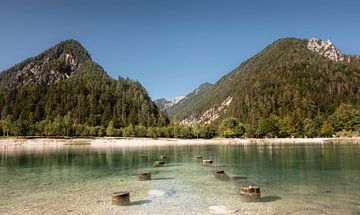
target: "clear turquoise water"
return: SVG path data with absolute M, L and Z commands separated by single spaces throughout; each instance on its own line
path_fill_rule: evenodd
M 89 146 L 68 146 L 61 148 L 46 148 L 41 151 L 30 151 L 24 150 L 8 151 L 0 149 L 0 214 L 208 214 L 212 212 L 208 207 L 217 206 L 225 206 L 227 211 L 242 214 L 360 214 L 360 144 L 322 144 L 241 145 L 164 146 L 156 147 L 123 148 L 119 147 L 96 149 Z M 262 198 L 260 202 L 244 202 L 239 195 L 239 187 L 245 184 L 255 184 L 260 186 Z M 111 193 L 117 191 L 129 191 L 132 204 L 128 206 L 111 205 Z M 215 178 L 211 172 L 215 170 L 224 170 L 231 180 L 223 181 Z M 164 167 L 153 168 L 153 163 L 162 153 L 168 156 Z M 143 171 L 151 171 L 153 180 L 149 181 L 138 181 L 137 174 Z M 200 159 L 196 159 L 194 155 L 202 155 L 204 159 L 211 159 L 215 162 L 210 166 L 203 166 Z

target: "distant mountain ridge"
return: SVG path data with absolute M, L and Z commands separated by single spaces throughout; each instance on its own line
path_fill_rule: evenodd
M 360 107 L 360 61 L 358 56 L 352 56 L 341 53 L 331 42 L 313 38 L 309 39 L 286 38 L 277 40 L 224 76 L 199 96 L 195 95 L 191 102 L 187 99 L 166 111 L 172 116 L 176 116 L 182 123 L 189 124 L 216 122 L 230 116 L 239 118 L 243 122 L 250 125 L 255 125 L 260 120 L 266 119 L 272 116 L 280 118 L 281 120 L 290 119 L 298 126 L 306 119 L 312 119 L 317 116 L 326 115 L 333 112 L 341 103 L 348 103 Z M 180 109 L 173 110 L 181 105 Z
M 165 110 L 180 102 L 182 100 L 186 98 L 185 96 L 179 96 L 175 97 L 171 99 L 167 99 L 163 98 L 157 99 L 154 101 L 157 106 L 162 110 Z
M 187 105 L 190 104 L 199 97 L 200 97 L 206 92 L 214 85 L 212 84 L 207 82 L 200 85 L 200 86 L 185 96 L 185 98 L 181 100 L 177 103 L 166 109 L 167 113 L 171 116 L 179 116 L 180 113 L 184 113 L 191 110 L 186 110 L 190 108 L 192 108 Z

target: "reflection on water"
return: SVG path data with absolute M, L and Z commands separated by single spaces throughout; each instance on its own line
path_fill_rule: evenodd
M 54 214 L 74 213 L 127 214 L 180 214 L 208 214 L 210 206 L 223 205 L 243 213 L 266 214 L 272 213 L 285 214 L 291 213 L 306 214 L 322 213 L 339 214 L 360 213 L 360 144 L 330 144 L 316 144 L 294 145 L 290 144 L 266 145 L 213 145 L 148 147 L 127 149 L 119 147 L 94 149 L 89 146 L 70 146 L 62 148 L 50 148 L 39 151 L 0 151 L 0 214 L 39 213 Z M 255 184 L 261 187 L 261 201 L 256 203 L 241 202 L 239 187 L 245 184 Z M 131 202 L 129 206 L 111 206 L 111 193 L 117 191 L 129 191 Z M 152 181 L 138 181 L 137 173 L 147 171 L 152 173 Z M 153 168 L 153 164 L 161 155 L 167 155 L 164 167 Z M 215 162 L 208 166 L 202 166 L 202 159 L 196 159 L 196 155 L 202 155 L 204 159 L 210 159 Z M 214 175 L 214 171 L 224 170 L 224 175 Z

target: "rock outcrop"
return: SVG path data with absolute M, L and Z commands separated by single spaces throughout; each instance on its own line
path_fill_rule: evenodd
M 22 68 L 18 70 L 12 78 L 7 87 L 10 88 L 16 85 L 20 84 L 24 85 L 40 83 L 41 84 L 46 84 L 46 85 L 59 82 L 66 79 L 72 75 L 77 69 L 79 65 L 71 54 L 65 53 L 60 55 L 59 59 L 63 58 L 64 62 L 59 62 L 59 64 L 52 67 L 50 64 L 57 59 L 47 58 L 42 62 L 31 62 Z
M 227 108 L 231 103 L 233 99 L 233 97 L 229 96 L 218 106 L 217 107 L 213 107 L 207 110 L 198 118 L 196 118 L 192 116 L 181 121 L 181 124 L 192 125 L 198 124 L 199 123 L 203 123 L 207 124 L 215 121 L 222 115 L 220 114 L 226 113 L 226 110 Z
M 341 51 L 337 49 L 330 40 L 328 40 L 324 42 L 323 40 L 316 38 L 310 38 L 308 41 L 308 46 L 307 44 L 308 49 L 314 52 L 316 52 L 323 56 L 335 61 L 344 61 L 346 56 L 340 52 Z
M 14 87 L 22 86 L 32 84 L 36 84 L 47 85 L 59 82 L 68 78 L 81 67 L 82 63 L 92 58 L 90 56 L 81 44 L 74 40 L 68 40 L 58 44 L 52 48 L 37 56 L 26 60 L 1 73 L 0 82 L 0 88 L 10 89 Z

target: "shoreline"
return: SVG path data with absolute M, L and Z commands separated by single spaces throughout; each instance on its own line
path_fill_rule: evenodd
M 93 148 L 118 147 L 124 147 L 129 148 L 133 147 L 162 146 L 175 146 L 198 145 L 231 145 L 254 144 L 262 145 L 263 144 L 313 144 L 336 143 L 360 143 L 360 137 L 342 138 L 262 138 L 264 139 L 256 138 L 224 138 L 202 139 L 188 139 L 166 138 L 131 138 L 117 137 L 83 138 L 48 138 L 40 137 L 22 138 L 10 137 L 8 138 L 0 138 L 0 151 L 15 149 L 39 149 L 43 147 L 52 147 L 81 146 L 87 146 Z

